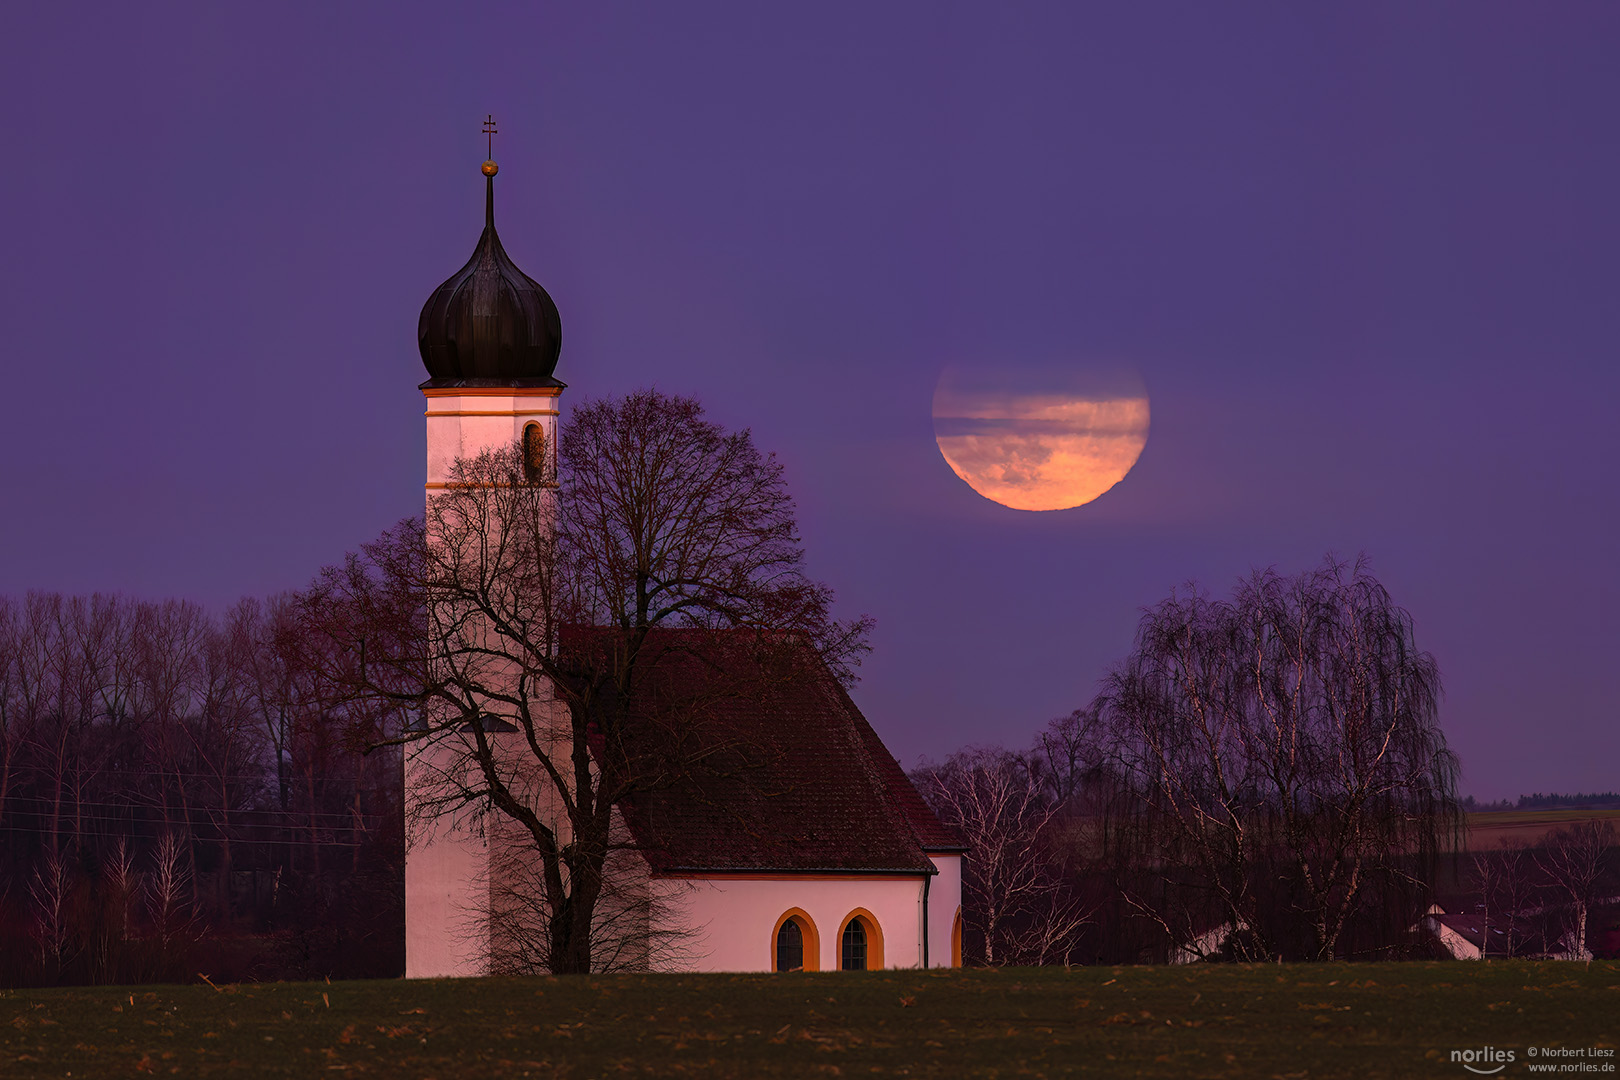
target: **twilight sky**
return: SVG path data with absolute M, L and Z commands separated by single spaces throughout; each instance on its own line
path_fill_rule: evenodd
M 813 572 L 879 625 L 856 699 L 905 764 L 977 741 L 1023 745 L 1049 719 L 1089 700 L 1107 666 L 1127 653 L 1140 610 L 1191 578 L 1221 593 L 1253 566 L 1300 571 L 1330 551 L 1367 554 L 1445 673 L 1444 725 L 1476 796 L 1619 787 L 1620 588 L 1616 331 L 1620 277 L 1620 5 L 1410 4 L 516 4 L 6 5 L 0 16 L 0 320 L 6 327 L 0 592 L 114 590 L 219 603 L 295 586 L 421 504 L 423 371 L 413 341 L 419 305 L 471 252 L 482 221 L 483 115 L 497 116 L 497 217 L 508 253 L 553 295 L 563 315 L 565 401 L 649 385 L 702 397 L 715 417 L 781 454 L 800 505 Z M 1132 474 L 1097 503 L 1043 515 L 992 505 L 955 476 L 936 448 L 930 406 L 940 372 L 1000 366 L 1133 370 L 1152 395 L 1152 434 Z

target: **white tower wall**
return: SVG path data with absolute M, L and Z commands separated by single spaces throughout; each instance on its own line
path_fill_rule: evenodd
M 458 457 L 471 457 L 483 451 L 507 447 L 520 440 L 529 423 L 538 423 L 545 432 L 548 452 L 554 454 L 560 387 L 488 388 L 464 388 L 424 389 L 428 404 L 425 411 L 427 435 L 426 486 L 428 497 L 448 483 L 451 468 Z
M 490 869 L 489 849 L 478 813 L 469 810 L 451 822 L 443 819 L 425 827 L 408 821 L 405 884 L 406 918 L 406 978 L 480 975 L 487 973 Z M 424 389 L 427 443 L 425 499 L 430 500 L 447 485 L 456 459 L 505 448 L 521 440 L 528 424 L 538 424 L 545 433 L 545 448 L 554 464 L 560 386 L 531 387 L 461 387 Z M 404 766 L 407 801 L 412 790 L 413 776 L 436 767 L 435 750 L 408 747 Z

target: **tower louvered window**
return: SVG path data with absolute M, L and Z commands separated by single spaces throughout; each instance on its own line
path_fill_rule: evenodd
M 525 478 L 533 484 L 546 479 L 546 456 L 545 433 L 540 424 L 530 423 L 524 428 L 522 439 L 523 463 Z

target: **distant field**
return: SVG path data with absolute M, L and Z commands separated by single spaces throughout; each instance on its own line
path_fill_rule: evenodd
M 1517 1052 L 1507 1075 L 1525 1075 L 1526 1047 L 1613 1048 L 1620 1037 L 1620 963 L 1575 964 L 1517 962 L 1094 968 L 767 976 L 662 976 L 267 984 L 0 991 L 0 1075 L 10 1078 L 78 1076 L 385 1076 L 390 1078 L 691 1076 L 712 1077 L 833 1076 L 1466 1077 L 1450 1051 L 1489 1046 Z
M 1534 844 L 1552 831 L 1579 821 L 1592 820 L 1613 820 L 1620 827 L 1620 810 L 1562 809 L 1523 811 L 1488 811 L 1467 814 L 1468 846 L 1471 851 L 1497 847 L 1508 841 L 1516 840 Z

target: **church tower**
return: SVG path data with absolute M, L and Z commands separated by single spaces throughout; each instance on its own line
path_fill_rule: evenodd
M 499 166 L 491 159 L 481 165 L 486 181 L 485 226 L 470 260 L 435 290 L 422 309 L 419 321 L 419 351 L 430 378 L 419 385 L 427 402 L 427 494 L 443 487 L 454 460 L 521 441 L 537 468 L 553 454 L 558 400 L 565 385 L 553 377 L 561 345 L 560 317 L 553 300 L 540 285 L 522 272 L 504 251 L 494 223 L 494 182 Z
M 470 260 L 432 293 L 420 312 L 418 347 L 429 378 L 419 385 L 426 400 L 426 500 L 447 486 L 456 460 L 522 443 L 526 466 L 537 476 L 554 476 L 558 404 L 565 385 L 553 377 L 561 345 L 560 317 L 553 300 L 539 284 L 524 274 L 504 251 L 494 222 L 494 183 L 499 167 L 492 158 L 481 165 L 486 182 L 485 226 Z M 489 829 L 464 820 L 453 830 L 447 822 L 412 830 L 406 857 L 406 977 L 483 975 L 486 960 L 475 939 L 478 914 L 489 912 Z M 435 765 L 408 747 L 405 765 L 407 797 L 416 771 Z

